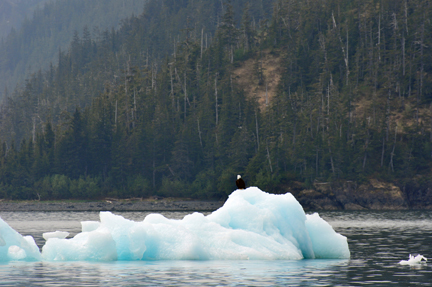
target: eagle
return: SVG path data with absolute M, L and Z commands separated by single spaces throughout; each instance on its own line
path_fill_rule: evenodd
M 237 175 L 237 177 L 236 184 L 238 189 L 244 189 L 246 188 L 244 180 L 241 177 L 241 175 Z

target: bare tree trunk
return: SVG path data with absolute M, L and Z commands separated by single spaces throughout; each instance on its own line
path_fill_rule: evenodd
M 347 31 L 346 48 L 346 58 L 345 60 L 347 72 L 346 70 L 346 84 L 348 87 L 349 81 L 349 73 L 350 75 L 349 66 L 349 32 L 348 23 L 347 26 Z
M 383 165 L 384 160 L 385 146 L 385 138 L 383 135 L 382 142 L 383 142 L 382 147 L 381 162 L 381 168 Z
M 402 51 L 403 63 L 402 67 L 403 65 L 403 76 L 405 76 L 405 36 L 403 31 L 402 36 Z
M 386 114 L 386 141 L 390 140 L 389 139 L 390 121 L 390 98 L 391 92 L 389 88 L 388 93 L 387 103 Z
M 137 110 L 136 97 L 136 88 L 134 88 L 134 108 L 135 114 Z
M 348 38 L 349 34 L 348 23 L 346 24 L 347 32 L 346 47 L 346 51 L 341 37 L 339 29 L 337 30 L 341 46 L 342 53 L 344 58 L 344 60 L 346 67 L 346 85 L 348 85 L 349 73 L 349 56 L 348 52 L 349 44 L 349 40 Z M 333 28 L 336 29 L 337 27 L 337 25 L 333 14 L 332 13 L 333 24 Z
M 378 44 L 377 42 L 378 48 L 378 58 L 380 62 L 381 58 L 380 50 L 381 36 L 381 12 L 379 13 L 379 17 L 378 34 Z M 380 8 L 381 10 L 381 7 Z
M 217 75 L 216 73 L 215 80 L 215 109 L 216 123 L 216 127 L 218 124 L 218 102 L 217 85 Z
M 367 151 L 369 143 L 369 129 L 367 129 L 367 135 L 365 148 L 365 152 L 363 161 L 363 165 L 362 167 L 363 171 L 364 171 L 367 159 Z
M 184 74 L 184 95 L 185 93 L 184 102 L 184 122 L 186 122 L 186 111 L 187 113 L 186 108 L 187 99 L 186 80 L 186 71 Z
M 257 110 L 255 110 L 255 114 L 256 126 L 256 134 L 257 146 L 258 150 L 260 146 L 259 139 L 259 130 L 258 123 L 257 114 Z
M 198 129 L 198 133 L 200 141 L 201 148 L 202 146 L 203 148 L 201 133 L 200 127 L 199 118 L 197 119 Z
M 204 28 L 202 28 L 201 35 L 201 54 L 200 58 L 202 59 L 203 51 L 203 40 Z
M 407 0 L 405 0 L 404 6 L 405 18 L 405 26 L 407 34 L 409 33 L 408 30 L 408 24 L 407 20 L 408 16 L 407 17 L 408 11 L 407 13 L 408 9 L 407 4 Z
M 175 107 L 175 102 L 174 95 L 173 84 L 172 69 L 172 64 L 171 62 L 169 66 L 170 68 L 170 74 L 171 90 L 172 106 L 174 109 Z
M 394 142 L 391 154 L 390 161 L 390 166 L 393 173 L 394 171 L 394 167 L 393 160 L 395 148 L 397 135 L 397 124 L 395 130 L 395 135 Z
M 134 88 L 134 108 L 131 109 L 131 114 L 132 124 L 132 128 L 135 128 L 135 124 L 136 110 L 136 91 Z
M 309 115 L 310 119 L 310 127 L 311 139 L 314 139 L 313 132 L 313 126 L 312 111 Z
M 430 105 L 431 119 L 431 124 L 430 129 L 431 127 L 430 136 L 430 142 L 432 142 L 432 104 Z
M 266 88 L 265 101 L 267 107 L 269 102 L 268 97 L 268 85 L 266 80 Z
M 293 134 L 293 145 L 295 149 L 296 140 L 296 136 L 297 118 L 297 104 L 296 100 L 293 100 L 290 93 L 290 86 L 289 88 L 289 97 L 291 104 L 291 105 L 295 119 L 294 121 Z
M 424 45 L 424 22 L 422 25 L 421 39 L 420 56 L 421 63 L 420 78 L 420 85 L 419 100 L 419 102 L 422 96 L 423 81 L 424 63 L 423 59 Z
M 153 190 L 155 190 L 156 186 L 155 178 L 156 174 L 156 162 L 155 164 L 156 159 L 155 142 L 155 137 L 153 140 L 153 163 L 152 165 L 153 169 L 152 176 Z
M 273 173 L 272 165 L 270 156 L 268 147 L 268 143 L 267 141 L 266 148 L 267 152 L 267 156 L 268 160 L 271 173 Z
M 33 144 L 35 142 L 36 128 L 36 119 L 37 118 L 33 117 L 33 125 L 32 136 L 32 140 Z
M 118 102 L 116 99 L 115 110 L 115 125 L 117 125 L 117 114 L 118 106 Z
M 239 102 L 239 125 L 243 124 L 241 122 L 242 111 L 241 113 L 241 102 Z
M 327 123 L 328 126 L 329 116 L 330 100 L 330 85 L 329 83 L 327 90 L 327 98 L 328 102 L 327 107 L 327 118 L 328 116 Z
M 176 42 L 174 37 L 174 61 L 176 61 Z
M 333 159 L 332 153 L 330 145 L 330 142 L 328 142 L 329 148 L 330 158 L 332 171 L 333 175 L 335 173 L 335 169 Z

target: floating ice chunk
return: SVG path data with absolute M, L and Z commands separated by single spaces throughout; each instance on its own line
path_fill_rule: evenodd
M 313 250 L 316 258 L 327 258 L 344 259 L 350 257 L 349 246 L 348 248 L 347 238 L 335 232 L 331 226 L 331 225 L 321 218 L 318 213 L 315 213 L 311 215 L 306 215 L 307 219 L 306 224 L 307 229 L 312 242 Z
M 330 225 L 320 218 L 318 214 L 306 215 L 297 200 L 289 193 L 280 195 L 268 194 L 254 187 L 243 190 L 236 190 L 229 197 L 224 206 L 207 216 L 196 212 L 185 216 L 182 220 L 168 219 L 160 214 L 150 214 L 141 222 L 135 222 L 109 212 L 100 212 L 100 222 L 82 222 L 82 232 L 70 239 L 50 238 L 42 249 L 42 255 L 45 260 L 170 260 L 187 259 L 291 259 L 296 260 L 306 258 L 349 258 L 350 254 L 346 238 L 334 231 Z
M 43 238 L 46 240 L 53 238 L 63 239 L 69 236 L 69 232 L 56 231 L 54 232 L 49 232 L 43 233 Z
M 110 261 L 117 260 L 116 245 L 109 231 L 105 228 L 98 228 L 97 230 L 90 232 L 83 232 L 70 239 L 66 239 L 52 238 L 46 242 L 42 249 L 42 255 L 43 259 L 52 261 L 56 260 L 63 261 Z
M 414 265 L 418 264 L 425 263 L 427 262 L 427 258 L 426 258 L 422 255 L 418 254 L 417 256 L 414 256 L 410 254 L 409 256 L 409 260 L 402 260 L 398 263 L 401 265 Z
M 32 236 L 24 236 L 20 235 L 17 231 L 13 230 L 9 225 L 0 218 L 0 261 L 21 260 L 30 261 L 41 260 L 41 255 L 37 246 Z

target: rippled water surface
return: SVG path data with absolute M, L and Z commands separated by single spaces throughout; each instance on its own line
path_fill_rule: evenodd
M 398 265 L 399 260 L 408 259 L 409 254 L 420 254 L 432 258 L 432 211 L 392 211 L 390 212 L 320 212 L 321 216 L 338 232 L 347 236 L 351 253 L 351 260 L 249 261 L 162 261 L 97 263 L 93 262 L 16 262 L 0 263 L 0 286 L 139 286 L 146 285 L 157 286 L 324 286 L 346 286 L 361 285 L 378 286 L 391 285 L 410 286 L 415 285 L 432 286 L 432 260 L 425 264 L 414 267 Z M 23 235 L 32 235 L 40 247 L 45 243 L 41 233 L 58 230 L 68 231 L 72 236 L 81 231 L 80 221 L 91 220 L 98 220 L 98 212 L 0 212 L 1 218 Z M 141 212 L 123 212 L 118 214 L 136 221 L 144 220 L 146 213 Z M 181 218 L 188 213 L 172 212 L 163 214 L 169 218 Z

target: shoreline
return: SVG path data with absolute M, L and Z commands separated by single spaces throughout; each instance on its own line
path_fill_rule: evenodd
M 151 200 L 124 200 L 106 199 L 108 200 L 92 201 L 10 201 L 0 201 L 0 211 L 10 212 L 41 211 L 39 212 L 62 211 L 213 211 L 221 207 L 224 203 L 224 201 L 213 201 L 169 199 Z
M 183 199 L 165 199 L 151 200 L 145 199 L 141 200 L 113 199 L 106 200 L 82 201 L 78 200 L 54 201 L 16 201 L 0 200 L 0 212 L 54 212 L 69 211 L 73 212 L 100 211 L 141 212 L 175 212 L 179 211 L 190 212 L 212 212 L 223 206 L 226 201 L 211 201 Z M 332 206 L 311 206 L 311 202 L 298 201 L 306 212 L 317 211 L 335 211 L 340 210 L 353 211 L 357 211 L 361 210 L 365 211 L 408 210 L 432 210 L 432 208 L 412 208 L 400 208 L 398 205 L 393 208 L 359 208 L 356 206 L 349 206 L 352 208 L 339 209 Z

